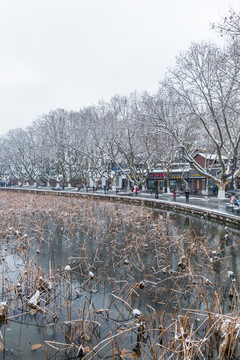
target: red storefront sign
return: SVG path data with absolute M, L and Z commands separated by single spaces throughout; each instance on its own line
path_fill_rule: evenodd
M 149 174 L 151 178 L 163 178 L 167 175 L 164 173 L 151 173 L 153 174 Z

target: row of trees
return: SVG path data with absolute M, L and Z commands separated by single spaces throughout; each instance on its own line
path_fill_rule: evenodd
M 224 49 L 210 43 L 192 44 L 187 52 L 181 54 L 177 57 L 175 68 L 169 70 L 155 94 L 133 92 L 129 97 L 116 95 L 109 102 L 101 101 L 95 106 L 83 108 L 78 112 L 67 111 L 63 109 L 58 109 L 42 115 L 29 128 L 12 130 L 5 136 L 0 138 L 0 162 L 2 179 L 7 174 L 16 179 L 37 181 L 41 178 L 47 181 L 53 179 L 58 183 L 63 181 L 70 184 L 76 177 L 86 182 L 89 175 L 96 181 L 104 176 L 111 184 L 119 171 L 135 185 L 144 185 L 151 169 L 158 163 L 169 170 L 172 163 L 180 153 L 197 171 L 218 186 L 220 198 L 224 195 L 226 185 L 239 176 L 240 172 L 238 160 L 240 137 L 240 59 L 240 16 L 232 10 L 229 17 L 225 18 L 222 24 L 213 27 L 227 39 Z M 213 154 L 213 158 L 217 158 L 221 171 L 214 177 L 208 168 L 203 168 L 193 159 L 195 149 Z

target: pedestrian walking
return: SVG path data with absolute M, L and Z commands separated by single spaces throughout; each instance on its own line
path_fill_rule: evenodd
M 189 203 L 189 197 L 190 193 L 188 187 L 187 189 L 186 187 L 185 192 L 186 203 Z
M 158 189 L 156 189 L 155 194 L 155 198 L 158 199 L 159 198 L 159 194 Z
M 235 203 L 235 194 L 232 194 L 231 198 L 230 196 L 230 203 L 233 204 Z
M 173 192 L 173 201 L 176 201 L 176 191 L 174 187 Z
M 62 190 L 64 190 L 65 186 L 66 185 L 62 184 Z
M 104 192 L 106 195 L 107 191 L 107 185 L 104 185 Z
M 138 187 L 136 185 L 135 190 L 135 196 L 137 196 L 138 192 Z

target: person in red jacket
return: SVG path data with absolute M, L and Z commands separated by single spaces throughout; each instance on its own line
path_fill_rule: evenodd
M 135 190 L 135 196 L 137 196 L 138 191 L 138 187 L 136 185 Z

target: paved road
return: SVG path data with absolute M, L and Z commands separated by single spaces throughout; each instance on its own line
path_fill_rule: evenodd
M 201 207 L 218 210 L 227 213 L 226 206 L 229 202 L 229 199 L 219 200 L 217 198 L 205 197 L 190 196 L 189 200 L 189 204 L 195 205 Z M 181 195 L 183 196 L 177 196 L 176 201 L 178 203 L 186 203 L 186 201 L 185 196 Z M 171 196 L 167 195 L 164 194 L 159 197 L 161 199 L 171 201 L 173 200 L 172 195 Z M 153 194 L 152 197 L 154 197 Z
M 214 197 L 199 196 L 193 195 L 194 196 L 190 196 L 189 202 L 190 206 L 191 204 L 197 206 L 205 208 L 218 210 L 224 213 L 227 213 L 226 205 L 229 203 L 229 199 L 226 199 L 220 200 Z M 125 196 L 134 196 L 134 194 L 130 192 L 125 192 L 119 191 L 116 195 L 116 191 L 111 190 L 107 193 L 110 195 Z M 153 194 L 146 192 L 139 192 L 137 196 L 140 197 L 144 198 L 155 199 L 155 194 Z M 165 194 L 159 194 L 159 200 L 171 201 L 172 202 L 173 200 L 172 195 L 164 193 Z M 181 203 L 185 204 L 186 202 L 184 194 L 179 196 L 177 196 L 176 201 L 177 203 Z M 77 192 L 71 188 L 70 189 L 66 187 L 64 191 L 71 192 Z M 104 194 L 104 190 L 98 190 L 97 189 L 96 194 Z M 81 190 L 80 189 L 80 193 L 86 193 L 85 189 Z M 88 193 L 92 193 L 92 190 L 89 189 Z

